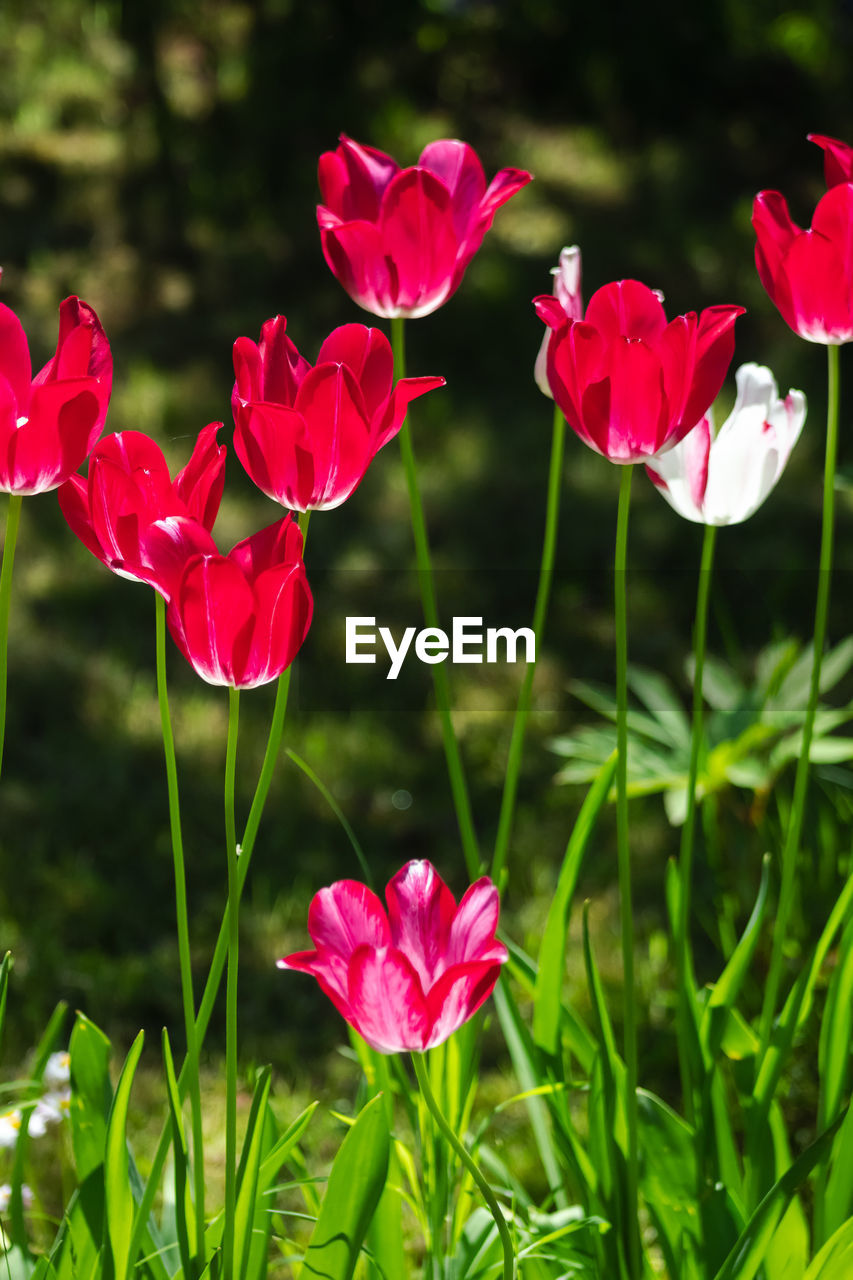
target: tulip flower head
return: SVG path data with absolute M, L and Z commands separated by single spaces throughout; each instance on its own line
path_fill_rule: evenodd
M 56 353 L 33 379 L 28 341 L 18 317 L 7 306 L 0 304 L 0 491 L 28 495 L 54 490 L 79 468 L 103 429 L 112 386 L 112 358 L 107 338 L 94 310 L 75 296 L 60 304 Z
M 264 324 L 258 345 L 243 336 L 234 343 L 235 382 L 232 399 L 235 424 L 234 449 L 252 480 L 267 495 L 291 510 L 332 509 L 346 500 L 357 487 L 375 454 L 400 431 L 410 401 L 445 383 L 442 377 L 403 378 L 393 384 L 393 355 L 387 337 L 377 329 L 354 323 L 335 329 L 322 344 L 316 364 L 312 367 L 286 334 L 286 317 L 278 315 Z
M 824 149 L 825 176 L 829 189 L 817 204 L 810 229 L 804 230 L 792 221 L 784 195 L 776 191 L 761 191 L 754 201 L 752 221 L 757 237 L 755 255 L 757 270 L 763 286 L 785 321 L 802 339 L 831 346 L 853 340 L 853 150 L 844 143 L 816 134 L 810 138 Z
M 135 580 L 150 582 L 149 566 L 144 561 L 142 539 L 151 524 L 168 517 L 186 517 L 200 526 L 195 551 L 211 550 L 212 543 L 208 536 L 218 512 L 224 486 L 225 446 L 217 445 L 216 434 L 222 423 L 211 423 L 200 432 L 190 460 L 172 482 L 165 457 L 157 444 L 143 432 L 127 431 L 109 435 L 97 444 L 90 457 L 87 478 L 75 474 L 59 489 L 59 502 L 69 526 L 93 554 L 112 571 Z M 191 537 L 192 524 L 184 528 Z
M 681 439 L 702 417 L 722 385 L 734 348 L 733 324 L 744 309 L 736 306 L 716 306 L 667 321 L 659 293 L 636 281 L 624 280 L 600 287 L 592 296 L 582 320 L 569 316 L 557 296 L 543 295 L 533 300 L 538 313 L 551 331 L 547 351 L 547 377 L 551 392 L 572 429 L 592 448 L 617 464 L 644 461 Z
M 583 318 L 583 309 L 581 285 L 582 267 L 580 250 L 578 246 L 569 246 L 561 250 L 558 266 L 552 269 L 554 280 L 553 294 L 559 303 L 566 317 L 571 320 L 579 320 Z M 535 364 L 534 377 L 537 385 L 544 394 L 553 400 L 547 374 L 547 353 L 552 330 L 548 328 L 543 336 Z
M 790 390 L 784 400 L 780 399 L 775 379 L 768 368 L 754 364 L 744 364 L 736 373 L 737 395 L 733 411 L 715 434 L 711 408 L 702 420 L 682 441 L 647 465 L 647 473 L 671 506 L 688 520 L 709 525 L 725 525 L 743 522 L 758 509 L 780 478 L 805 421 L 806 401 L 801 391 Z
M 278 967 L 311 973 L 344 1018 L 372 1047 L 383 1053 L 422 1052 L 443 1042 L 476 1012 L 493 990 L 508 951 L 495 937 L 500 902 L 495 885 L 485 876 L 470 887 L 458 904 L 429 861 L 411 861 L 395 875 L 386 888 L 387 913 L 378 897 L 361 882 L 342 880 L 316 894 L 309 909 L 308 928 L 316 949 L 292 954 L 278 961 Z
M 457 140 L 438 140 L 425 147 L 416 165 L 403 169 L 389 155 L 342 135 L 337 149 L 320 156 L 318 176 L 323 202 L 316 210 L 323 251 L 329 267 L 353 300 L 371 313 L 384 318 L 425 316 L 440 308 L 458 288 L 466 268 L 480 246 L 497 210 L 532 179 L 528 172 L 510 168 L 501 170 L 487 187 L 482 165 L 473 148 Z
M 303 539 L 300 530 L 289 515 L 237 544 L 225 557 L 218 553 L 209 534 L 197 521 L 181 516 L 155 521 L 142 536 L 142 559 L 149 566 L 148 579 L 167 600 L 166 619 L 172 638 L 198 675 L 208 683 L 242 689 L 255 687 L 273 681 L 292 663 L 308 632 L 314 606 L 302 558 Z M 197 550 L 207 539 L 208 550 Z

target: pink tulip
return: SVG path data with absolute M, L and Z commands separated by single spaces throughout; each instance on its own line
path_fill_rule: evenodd
M 235 421 L 234 449 L 252 480 L 266 494 L 292 510 L 330 509 L 344 502 L 357 487 L 376 452 L 400 431 L 410 400 L 445 384 L 442 377 L 402 378 L 393 386 L 393 355 L 387 338 L 378 330 L 354 323 L 335 329 L 322 344 L 317 363 L 312 367 L 286 335 L 286 317 L 278 316 L 264 323 L 259 344 L 243 336 L 234 343 L 235 384 L 231 402 Z
M 824 164 L 825 180 L 828 188 L 843 183 L 850 182 L 853 177 L 853 149 L 847 144 L 839 140 L 822 135 L 810 134 L 807 139 L 824 149 Z
M 19 319 L 7 306 L 0 304 L 0 491 L 24 495 L 46 492 L 59 487 L 82 463 L 103 429 L 111 391 L 112 361 L 108 340 L 93 308 L 72 295 L 60 304 L 58 341 L 54 356 L 33 379 L 28 342 Z
M 754 200 L 752 223 L 757 237 L 755 260 L 761 282 L 787 324 L 803 339 L 832 346 L 853 340 L 853 181 L 853 151 L 842 142 L 814 134 L 810 138 L 825 150 L 825 178 L 830 188 L 817 204 L 810 229 L 804 230 L 792 221 L 784 195 L 776 191 L 762 191 Z
M 323 251 L 330 269 L 356 303 L 379 317 L 420 317 L 434 312 L 457 290 L 466 268 L 491 225 L 496 211 L 532 179 L 530 173 L 515 169 L 502 169 L 487 188 L 483 168 L 473 148 L 457 140 L 438 140 L 425 147 L 416 166 L 402 169 L 391 157 L 342 135 L 337 150 L 320 156 L 318 175 L 323 202 L 317 209 Z
M 716 433 L 711 412 L 673 448 L 661 454 L 645 469 L 663 496 L 678 513 L 691 521 L 708 525 L 727 525 L 742 522 L 755 512 L 778 482 L 802 430 L 806 412 L 805 398 L 801 391 L 790 390 L 784 400 L 779 398 L 777 384 L 769 368 L 748 363 L 737 370 L 737 395 L 733 411 Z
M 59 489 L 59 502 L 69 526 L 94 555 L 117 574 L 146 582 L 150 580 L 149 566 L 143 562 L 142 539 L 151 523 L 169 517 L 188 517 L 200 527 L 192 551 L 216 550 L 209 535 L 217 515 L 223 491 L 226 448 L 216 444 L 216 434 L 222 423 L 211 423 L 200 432 L 190 460 L 172 482 L 164 455 L 154 440 L 141 432 L 127 431 L 105 437 L 94 449 L 89 462 L 87 479 L 75 474 Z
M 615 463 L 642 462 L 680 439 L 700 420 L 722 385 L 734 348 L 733 324 L 744 309 L 736 306 L 716 306 L 667 321 L 659 295 L 638 281 L 624 280 L 601 287 L 590 300 L 583 320 L 568 317 L 558 298 L 547 294 L 534 299 L 537 312 L 553 332 L 548 345 L 547 371 L 550 390 L 572 429 L 591 447 Z
M 492 992 L 508 951 L 495 937 L 499 911 L 498 890 L 486 876 L 470 887 L 459 904 L 428 861 L 410 861 L 386 887 L 387 914 L 378 897 L 363 884 L 349 880 L 339 881 L 316 894 L 309 909 L 308 929 L 317 949 L 290 955 L 278 961 L 278 967 L 311 973 L 345 1019 L 373 1047 L 382 1053 L 421 1052 L 442 1043 L 475 1013 Z
M 578 246 L 569 246 L 561 250 L 558 266 L 552 269 L 554 280 L 553 295 L 559 303 L 566 317 L 571 320 L 579 320 L 583 318 L 583 309 L 581 285 L 582 270 L 581 253 Z M 552 330 L 548 328 L 543 336 L 534 369 L 534 376 L 537 386 L 547 397 L 554 399 L 547 378 L 547 355 Z
M 173 639 L 199 676 L 210 684 L 249 689 L 275 680 L 292 662 L 307 635 L 314 607 L 302 557 L 303 536 L 289 515 L 237 544 L 225 557 L 217 553 L 210 537 L 199 523 L 187 517 L 170 517 L 152 523 L 142 537 L 142 559 L 150 566 L 149 579 L 167 600 L 167 623 Z M 206 541 L 210 549 L 195 553 L 194 547 Z

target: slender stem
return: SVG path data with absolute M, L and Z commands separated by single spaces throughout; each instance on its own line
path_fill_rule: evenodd
M 556 404 L 554 410 L 544 533 L 538 585 L 533 616 L 533 629 L 537 650 L 541 642 L 550 596 L 559 517 L 563 452 L 566 421 Z M 535 661 L 527 663 L 514 718 L 508 755 L 491 875 L 501 888 L 511 835 L 527 719 L 529 714 L 535 669 Z
M 623 969 L 624 1047 L 626 1070 L 626 1112 L 628 1149 L 626 1163 L 626 1220 L 628 1240 L 629 1275 L 637 1277 L 641 1276 L 641 1259 L 638 1214 L 638 1123 L 636 1094 L 638 1078 L 636 1013 L 635 1009 L 633 947 L 634 936 L 628 815 L 627 770 L 627 607 L 626 574 L 628 522 L 633 464 L 621 467 L 614 569 L 614 593 L 616 640 L 617 710 L 617 847 Z
M 694 1117 L 693 1085 L 690 1066 L 690 1045 L 693 1038 L 689 1026 L 691 1000 L 688 999 L 687 984 L 693 981 L 689 939 L 689 928 L 698 774 L 703 742 L 703 677 L 707 630 L 708 606 L 717 526 L 706 524 L 703 539 L 695 618 L 693 643 L 695 663 L 693 689 L 692 727 L 688 774 L 686 815 L 681 835 L 679 864 L 680 876 L 679 908 L 675 939 L 678 994 L 679 1053 L 686 1120 L 692 1124 Z
M 839 410 L 839 358 L 837 345 L 828 345 L 828 397 L 821 537 L 810 688 L 795 776 L 793 799 L 782 854 L 780 894 L 774 931 L 770 965 L 761 1016 L 761 1038 L 764 1054 L 768 1049 L 784 963 L 784 947 L 794 899 L 797 860 L 804 816 L 809 769 L 809 759 L 820 686 L 821 667 L 826 636 L 831 577 L 834 525 L 834 496 Z
M 167 780 L 170 826 L 174 868 L 176 911 L 181 986 L 187 1051 L 186 1060 L 193 1140 L 193 1176 L 196 1230 L 197 1274 L 201 1274 L 205 1267 L 205 1176 L 202 1113 L 199 1074 L 199 1059 L 190 950 L 185 865 L 181 825 L 176 757 L 170 714 L 166 674 L 166 604 L 159 592 L 155 592 L 156 650 L 156 676 Z
M 303 556 L 307 545 L 308 527 L 311 514 L 311 509 L 303 512 L 299 512 L 297 518 L 298 526 L 303 538 Z
M 515 1253 L 507 1222 L 489 1185 L 470 1153 L 448 1124 L 436 1100 L 431 1087 L 425 1055 L 413 1052 L 412 1059 L 421 1094 L 439 1129 L 466 1168 L 477 1185 L 495 1222 L 500 1237 L 504 1255 L 503 1280 L 513 1280 L 516 1274 Z
M 20 519 L 22 495 L 11 493 L 9 499 L 6 529 L 0 573 L 0 769 L 2 765 L 5 734 L 8 673 L 8 637 L 11 600 L 11 589 L 14 558 Z
M 472 879 L 479 875 L 481 863 L 478 841 L 474 827 L 464 767 L 452 720 L 449 680 L 444 662 L 431 665 L 436 702 L 453 798 L 467 870 Z M 407 419 L 399 432 L 401 452 L 408 492 L 423 612 L 428 628 L 438 628 L 438 615 L 427 529 L 418 483 L 416 462 Z M 402 318 L 393 318 L 391 322 L 395 374 L 398 380 L 405 377 L 405 351 L 404 322 Z
M 291 672 L 289 667 L 279 678 L 275 705 L 264 760 L 244 833 L 238 865 L 238 900 L 242 893 L 248 871 L 251 856 L 281 745 L 285 720 Z M 229 913 L 227 909 L 221 925 L 196 1021 L 197 1048 L 200 1053 L 220 984 L 227 954 L 229 931 Z M 170 1140 L 170 1126 L 168 1120 L 162 1128 L 143 1196 L 137 1210 L 129 1256 L 135 1258 L 138 1253 L 169 1150 Z M 187 1092 L 190 1072 L 188 1057 L 182 1065 L 178 1080 L 179 1092 L 183 1098 Z
M 228 875 L 228 960 L 226 990 L 226 1031 L 225 1202 L 223 1236 L 223 1273 L 225 1280 L 233 1280 L 236 1200 L 236 1182 L 237 1056 L 237 994 L 239 931 L 239 899 L 240 893 L 235 811 L 235 785 L 237 744 L 239 720 L 239 689 L 229 687 L 229 714 L 224 797 L 226 848 Z

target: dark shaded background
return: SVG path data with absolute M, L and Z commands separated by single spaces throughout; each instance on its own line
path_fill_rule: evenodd
M 481 612 L 492 625 L 529 620 L 541 539 L 551 411 L 531 380 L 542 329 L 530 305 L 565 243 L 582 245 L 586 296 L 605 281 L 632 275 L 665 291 L 669 315 L 722 302 L 744 304 L 735 363 L 757 358 L 810 398 L 807 430 L 777 495 L 750 523 L 720 536 L 712 646 L 744 662 L 774 634 L 810 635 L 817 554 L 825 356 L 793 337 L 767 300 L 754 273 L 750 205 L 759 188 L 783 188 L 804 226 L 822 189 L 822 154 L 804 140 L 809 131 L 853 139 L 851 5 L 825 1 L 791 9 L 769 0 L 701 4 L 430 0 L 84 3 L 80 0 L 17 0 L 0 11 L 0 256 L 3 300 L 22 316 L 38 366 L 51 354 L 59 300 L 76 292 L 96 307 L 112 341 L 117 377 L 108 428 L 150 431 L 179 467 L 204 423 L 229 417 L 232 341 L 280 311 L 309 359 L 332 326 L 365 319 L 325 269 L 315 225 L 316 159 L 344 131 L 411 164 L 432 138 L 458 135 L 477 147 L 489 176 L 505 164 L 531 169 L 537 180 L 502 211 L 458 293 L 440 313 L 409 326 L 409 373 L 443 373 L 449 385 L 415 405 L 413 423 L 444 614 Z M 0 944 L 15 951 L 10 1052 L 31 1044 L 60 995 L 118 1035 L 180 1021 L 166 801 L 153 678 L 153 605 L 148 591 L 108 575 L 69 535 L 52 494 L 26 502 L 16 572 L 7 745 L 0 804 Z M 343 666 L 343 617 L 374 613 L 398 627 L 419 621 L 406 502 L 396 447 L 390 446 L 345 507 L 312 518 L 308 554 L 317 618 L 298 665 L 288 739 L 335 792 L 383 880 L 410 856 L 430 856 L 460 893 L 465 881 L 427 672 L 410 666 L 395 687 L 376 669 Z M 611 566 L 617 473 L 571 438 L 568 443 L 556 587 L 540 672 L 511 863 L 509 926 L 521 941 L 536 938 L 579 796 L 554 784 L 548 736 L 590 716 L 565 693 L 569 675 L 612 680 Z M 248 890 L 241 979 L 246 1053 L 337 1043 L 339 1028 L 307 985 L 275 973 L 273 958 L 303 943 L 306 900 L 322 883 L 358 870 L 336 820 L 305 778 L 285 759 L 274 788 Z M 198 681 L 174 650 L 170 658 L 198 977 L 202 977 L 225 897 L 220 796 L 226 698 Z M 684 691 L 700 531 L 681 522 L 638 475 L 632 527 L 632 656 L 676 678 Z M 518 669 L 455 672 L 460 730 L 484 849 L 492 844 Z M 655 800 L 639 807 L 635 831 L 641 939 L 661 928 L 663 867 L 677 840 Z M 232 456 L 218 535 L 224 548 L 279 514 L 254 491 Z M 271 690 L 245 695 L 241 804 L 250 800 L 271 706 Z M 841 502 L 832 638 L 851 630 L 851 511 Z M 743 804 L 733 807 L 729 868 L 753 890 L 761 851 Z M 612 904 L 615 863 L 606 822 L 588 863 L 584 890 Z M 843 411 L 842 464 L 851 462 Z

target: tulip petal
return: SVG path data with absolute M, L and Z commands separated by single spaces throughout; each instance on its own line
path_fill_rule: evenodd
M 372 446 L 374 454 L 399 432 L 404 422 L 409 403 L 430 391 L 446 385 L 446 381 L 443 377 L 426 376 L 417 378 L 403 378 L 398 381 L 386 406 L 384 413 L 371 424 L 373 442 Z
M 296 408 L 304 420 L 314 468 L 314 490 L 313 505 L 335 506 L 350 495 L 362 477 L 372 457 L 369 423 L 365 415 L 364 401 L 358 383 L 346 365 L 316 365 L 305 378 L 297 394 Z
M 176 477 L 173 488 L 176 496 L 186 507 L 190 515 L 201 522 L 208 531 L 212 529 L 219 509 L 224 488 L 226 447 L 217 445 L 216 436 L 223 423 L 215 422 L 205 427 L 199 434 L 189 461 Z
M 334 951 L 307 951 L 289 955 L 280 959 L 276 963 L 278 968 L 308 973 L 315 978 L 323 991 L 332 1001 L 337 1009 L 348 1022 L 353 1023 L 353 1014 L 349 1004 L 348 985 L 349 969 L 348 960 Z
M 197 521 L 187 516 L 167 516 L 140 529 L 138 546 L 132 559 L 110 561 L 110 568 L 153 586 L 168 602 L 176 592 L 185 568 L 191 558 L 201 556 L 217 556 L 217 550 L 210 533 Z
M 267 570 L 259 576 L 255 584 L 256 613 L 251 647 L 240 687 L 253 687 L 276 679 L 293 661 L 307 636 L 313 612 L 313 601 L 302 560 L 295 563 L 282 564 Z
M 107 565 L 107 559 L 92 525 L 89 508 L 87 479 L 75 473 L 58 488 L 57 495 L 61 510 L 72 531 L 83 543 L 91 553 Z
M 497 888 L 489 878 L 484 876 L 468 888 L 460 902 L 450 926 L 446 955 L 446 967 L 473 961 L 503 962 L 508 958 L 507 948 L 494 937 L 499 918 L 500 900 Z
M 262 375 L 261 394 L 253 395 L 251 399 L 269 401 L 292 406 L 300 384 L 311 367 L 309 362 L 302 356 L 286 333 L 286 318 L 279 315 L 264 323 L 262 328 L 259 349 Z
M 318 496 L 313 455 L 305 423 L 301 414 L 290 408 L 269 404 L 250 404 L 238 410 L 234 438 L 234 449 L 246 472 L 262 492 L 288 508 L 305 511 L 311 507 Z
M 435 140 L 423 150 L 419 159 L 419 166 L 430 171 L 441 181 L 449 193 L 454 229 L 458 242 L 463 242 L 479 217 L 481 203 L 486 192 L 486 180 L 482 165 L 475 151 L 468 145 L 458 140 Z
M 738 317 L 744 313 L 744 308 L 736 306 L 718 305 L 703 310 L 699 317 L 696 334 L 695 361 L 686 405 L 681 416 L 680 424 L 686 432 L 703 417 L 720 390 L 734 353 L 734 325 Z
M 15 493 L 33 494 L 52 490 L 69 478 L 83 463 L 100 430 L 98 400 L 90 388 L 91 379 L 80 379 L 73 381 L 49 383 L 33 388 L 29 419 L 20 426 L 12 439 L 9 459 L 15 478 Z
M 667 322 L 663 306 L 657 294 L 647 286 L 638 281 L 627 279 L 608 284 L 598 289 L 590 299 L 585 316 L 585 321 L 597 330 L 605 342 L 613 342 L 619 337 L 642 340 L 654 346 L 666 327 Z
M 377 950 L 363 945 L 355 951 L 350 962 L 348 991 L 353 1023 L 360 1034 L 373 1048 L 383 1053 L 422 1051 L 425 1047 L 431 1026 L 426 1003 L 417 974 L 407 957 L 393 948 Z
M 228 558 L 239 566 L 247 580 L 253 583 L 263 572 L 285 563 L 294 564 L 302 559 L 303 536 L 291 515 L 287 515 L 236 544 L 228 554 Z
M 174 638 L 197 673 L 208 683 L 238 687 L 244 671 L 252 633 L 255 603 L 253 592 L 238 567 L 224 557 L 209 555 L 190 559 L 170 599 L 167 617 Z
M 317 360 L 317 365 L 325 363 L 344 364 L 351 370 L 360 388 L 367 416 L 371 418 L 384 407 L 391 389 L 393 378 L 393 353 L 389 342 L 381 330 L 357 324 L 349 324 L 335 329 L 323 342 Z
M 796 237 L 801 234 L 801 230 L 792 220 L 789 213 L 787 202 L 782 194 L 776 191 L 763 191 L 756 196 L 753 206 L 752 222 L 757 238 L 755 253 L 756 266 L 761 282 L 772 301 L 776 302 L 776 282 L 782 260 Z
M 324 202 L 344 220 L 363 219 L 375 221 L 378 217 L 382 194 L 399 169 L 397 162 L 384 152 L 358 143 L 345 135 L 341 135 L 339 148 L 334 152 L 324 153 L 320 160 L 318 174 L 319 183 Z
M 383 197 L 379 226 L 383 253 L 390 259 L 392 273 L 391 288 L 395 314 L 415 317 L 432 311 L 447 299 L 452 291 L 457 252 L 457 238 L 455 234 L 449 193 L 442 183 L 428 171 L 421 169 L 403 170 L 391 181 Z
M 828 188 L 853 180 L 853 148 L 841 141 L 827 136 L 816 134 L 809 134 L 807 139 L 824 149 L 824 166 L 825 180 Z
M 474 962 L 453 966 L 443 974 L 429 992 L 427 998 L 427 1014 L 429 1022 L 429 1032 L 424 1048 L 431 1048 L 441 1043 L 473 1016 L 492 992 L 500 972 L 500 964 L 488 961 Z
M 391 935 L 385 910 L 378 896 L 364 884 L 351 880 L 342 880 L 320 890 L 312 900 L 308 916 L 308 931 L 318 950 L 335 952 L 347 958 L 359 947 L 365 946 L 380 949 L 390 947 Z
M 397 305 L 397 276 L 392 264 L 386 255 L 379 228 L 373 223 L 361 220 L 347 222 L 334 226 L 321 226 L 321 243 L 328 266 L 346 291 L 360 306 L 376 315 L 387 318 L 400 314 Z
M 456 910 L 455 898 L 431 864 L 424 860 L 412 860 L 398 872 L 385 889 L 393 945 L 405 954 L 417 972 L 424 990 L 428 990 L 436 975 L 445 969 L 451 927 Z
M 27 339 L 21 322 L 12 310 L 4 304 L 0 304 L 0 374 L 6 381 L 13 392 L 17 408 L 15 418 L 28 412 L 31 382 L 31 362 Z

